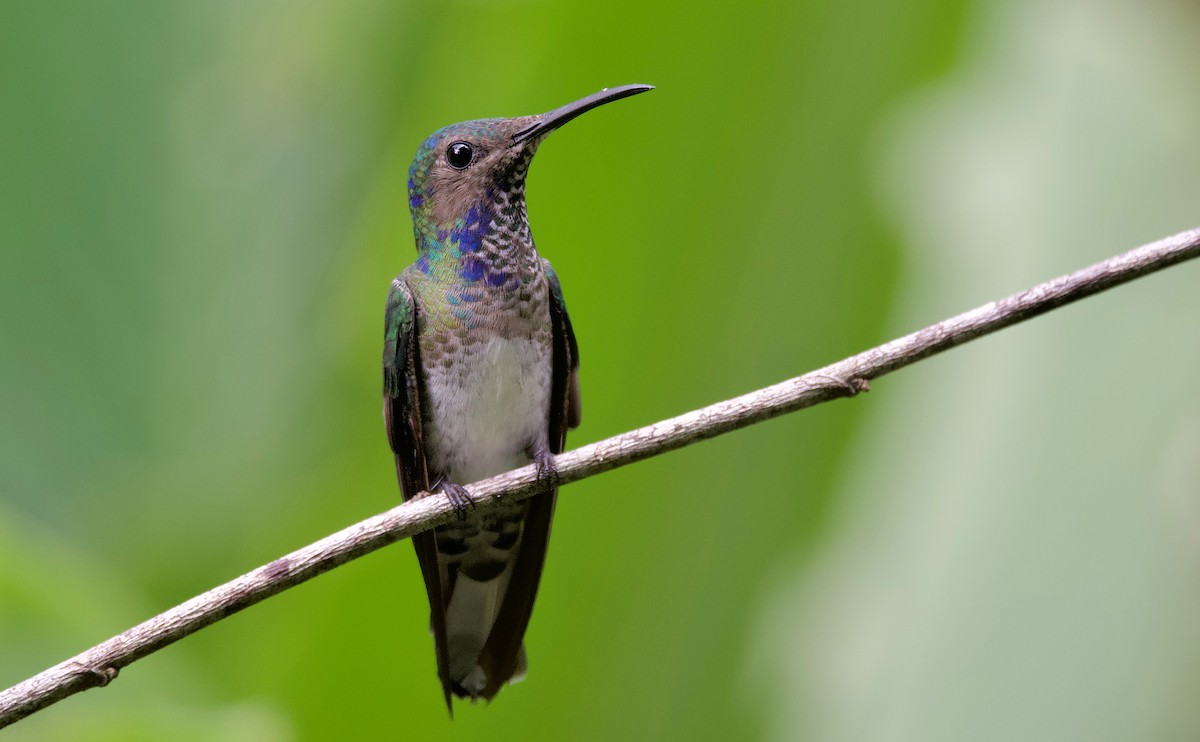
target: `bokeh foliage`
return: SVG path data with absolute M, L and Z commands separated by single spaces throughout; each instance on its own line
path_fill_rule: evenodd
M 583 352 L 584 424 L 569 443 L 585 443 L 814 368 L 913 328 L 1199 221 L 1196 7 L 1184 2 L 883 1 L 702 4 L 499 2 L 68 2 L 0 4 L 0 686 L 13 683 L 181 600 L 398 500 L 379 411 L 382 310 L 388 280 L 414 257 L 403 186 L 410 156 L 429 131 L 458 119 L 539 112 L 608 85 L 649 81 L 659 90 L 579 118 L 541 148 L 528 185 L 534 233 L 561 275 Z M 111 688 L 75 697 L 12 728 L 12 739 L 357 739 L 428 735 L 503 739 L 1194 739 L 1200 607 L 1200 450 L 1196 266 L 1185 266 L 881 381 L 873 392 L 586 481 L 565 489 L 529 645 L 530 677 L 487 708 L 461 707 L 452 726 L 441 709 L 419 575 L 407 544 L 370 556 L 234 617 L 128 669 Z

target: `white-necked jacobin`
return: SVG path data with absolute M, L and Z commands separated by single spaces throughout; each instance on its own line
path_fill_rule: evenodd
M 384 417 L 404 500 L 439 489 L 449 496 L 460 516 L 456 522 L 413 537 L 430 604 L 437 668 L 447 706 L 452 710 L 451 696 L 491 700 L 503 685 L 522 678 L 526 664 L 523 644 L 545 558 L 556 495 L 555 488 L 522 502 L 497 504 L 475 513 L 463 485 L 533 462 L 542 478 L 556 479 L 554 455 L 563 451 L 566 431 L 579 425 L 578 349 L 555 270 L 537 253 L 527 220 L 525 178 L 538 145 L 557 127 L 595 107 L 652 89 L 648 84 L 609 88 L 541 115 L 460 122 L 437 131 L 420 146 L 410 169 L 408 189 L 418 259 L 393 280 L 386 306 L 384 364 Z

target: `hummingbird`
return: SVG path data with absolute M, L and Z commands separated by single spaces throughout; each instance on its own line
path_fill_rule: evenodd
M 418 258 L 392 281 L 386 305 L 383 416 L 404 500 L 440 490 L 448 497 L 459 517 L 453 522 L 412 538 L 429 601 L 438 675 L 448 709 L 453 714 L 452 697 L 491 700 L 504 684 L 519 681 L 526 673 L 525 638 L 545 558 L 556 497 L 555 487 L 520 503 L 498 503 L 477 513 L 463 485 L 533 462 L 540 481 L 557 482 L 555 455 L 563 451 L 567 429 L 580 425 L 579 352 L 557 274 L 535 247 L 527 216 L 524 181 L 538 145 L 561 125 L 598 106 L 653 89 L 648 85 L 626 85 L 601 91 L 541 115 L 473 120 L 444 127 L 427 138 L 417 151 L 409 172 L 408 194 Z

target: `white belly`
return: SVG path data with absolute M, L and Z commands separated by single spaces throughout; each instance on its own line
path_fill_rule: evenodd
M 526 464 L 531 460 L 527 450 L 537 445 L 547 426 L 552 350 L 527 338 L 506 338 L 495 336 L 460 348 L 450 368 L 440 364 L 424 370 L 431 410 L 426 411 L 426 444 L 433 469 L 458 484 L 466 484 Z

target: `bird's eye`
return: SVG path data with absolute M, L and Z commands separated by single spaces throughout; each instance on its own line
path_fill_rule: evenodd
M 448 163 L 455 169 L 462 170 L 468 167 L 474 159 L 474 151 L 471 145 L 466 142 L 458 141 L 449 145 L 446 151 L 446 158 Z

